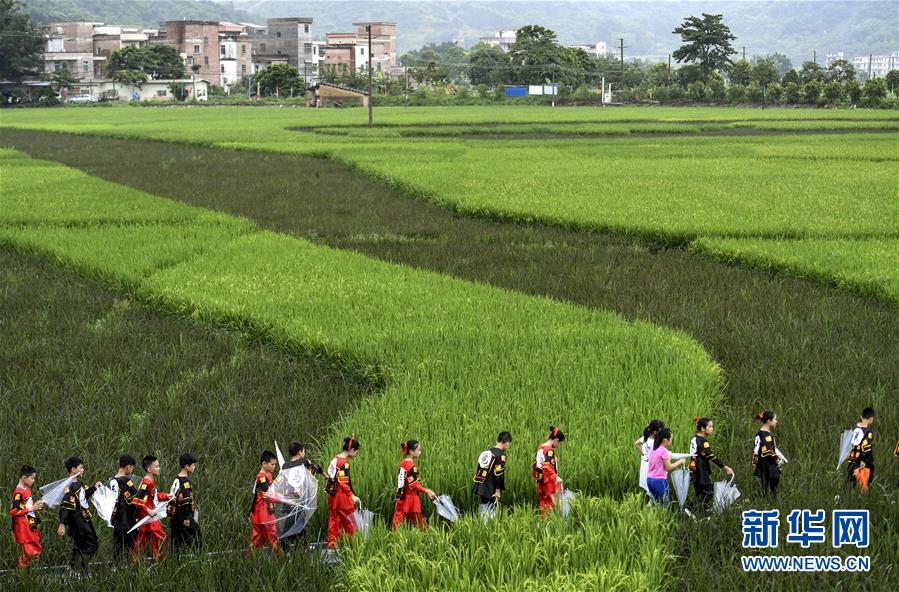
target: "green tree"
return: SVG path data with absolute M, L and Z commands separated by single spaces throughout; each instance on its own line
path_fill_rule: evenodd
M 53 72 L 50 82 L 51 89 L 57 94 L 64 96 L 71 90 L 78 81 L 72 72 L 66 68 L 62 68 Z
M 893 93 L 899 92 L 899 70 L 892 70 L 888 72 L 884 78 L 886 87 Z
M 469 78 L 473 84 L 492 86 L 507 81 L 511 82 L 510 77 L 510 65 L 509 56 L 500 48 L 495 46 L 479 45 L 468 54 Z
M 872 78 L 867 80 L 862 88 L 862 104 L 868 107 L 879 107 L 887 96 L 887 91 L 885 82 L 883 78 Z
M 774 53 L 761 57 L 755 56 L 753 59 L 753 65 L 755 65 L 762 61 L 765 61 L 773 64 L 777 72 L 778 78 L 780 78 L 793 68 L 791 61 L 787 56 L 781 53 Z
M 731 84 L 738 84 L 742 86 L 747 86 L 750 81 L 752 70 L 750 63 L 746 60 L 742 59 L 737 61 L 730 67 L 729 75 Z
M 799 76 L 801 84 L 806 84 L 812 81 L 823 82 L 825 73 L 821 66 L 814 62 L 807 61 L 802 64 L 802 68 L 799 72 Z
M 780 80 L 780 75 L 773 60 L 765 58 L 756 62 L 752 69 L 750 80 L 756 82 L 761 86 L 769 85 Z
M 185 69 L 179 53 L 173 46 L 165 44 L 152 44 L 144 47 L 129 46 L 113 51 L 107 63 L 107 71 L 112 77 L 117 72 L 122 70 L 139 71 L 147 75 L 148 79 L 154 80 L 165 79 L 181 79 L 185 77 Z
M 801 96 L 801 88 L 799 84 L 792 81 L 784 83 L 782 96 L 784 104 L 796 104 L 800 102 Z
M 828 82 L 844 83 L 850 80 L 856 79 L 856 72 L 854 66 L 849 62 L 845 60 L 836 60 L 830 64 L 827 70 L 825 78 Z
M 831 104 L 837 104 L 842 100 L 844 92 L 843 85 L 837 81 L 826 82 L 823 88 L 823 97 L 826 103 Z
M 747 86 L 746 91 L 747 100 L 753 103 L 761 103 L 764 97 L 763 90 L 757 81 L 753 81 Z
M 732 35 L 730 29 L 722 22 L 722 14 L 715 15 L 703 13 L 701 18 L 693 16 L 686 18 L 680 26 L 674 29 L 673 33 L 680 35 L 684 44 L 671 55 L 679 62 L 697 63 L 703 72 L 703 80 L 707 83 L 711 73 L 717 70 L 724 69 L 731 64 L 730 56 L 735 53 L 732 43 L 736 38 Z
M 446 74 L 440 77 L 450 82 L 468 81 L 468 76 L 466 75 L 467 59 L 465 51 L 454 42 L 445 42 L 440 44 L 431 43 L 418 50 L 411 51 L 401 56 L 401 63 L 405 66 L 411 68 L 425 68 L 433 64 L 432 71 L 439 71 Z
M 817 104 L 821 99 L 822 83 L 814 79 L 802 85 L 802 97 L 804 102 L 810 104 Z
M 704 81 L 705 77 L 703 72 L 699 65 L 693 64 L 689 64 L 677 69 L 675 72 L 675 79 L 678 85 L 685 89 L 687 88 L 690 83 L 697 81 Z
M 782 76 L 781 81 L 781 85 L 785 86 L 789 83 L 801 84 L 801 80 L 798 72 L 794 69 L 791 69 Z
M 254 81 L 258 83 L 261 94 L 265 96 L 302 96 L 305 91 L 303 80 L 300 78 L 298 70 L 294 66 L 287 64 L 273 64 L 255 76 Z
M 691 100 L 696 101 L 700 101 L 704 100 L 706 94 L 706 90 L 704 84 L 700 81 L 694 81 L 689 84 L 687 88 L 687 95 Z
M 27 14 L 23 12 L 23 4 L 18 0 L 0 0 L 0 79 L 9 80 L 20 80 L 27 76 L 36 74 L 41 70 L 44 41 L 38 30 Z
M 515 81 L 520 84 L 541 84 L 548 80 L 553 80 L 560 72 L 560 67 L 563 63 L 563 48 L 557 41 L 555 32 L 538 25 L 529 25 L 519 29 L 516 33 L 516 41 L 510 46 L 509 57 L 515 77 Z
M 707 97 L 710 100 L 714 102 L 723 102 L 727 97 L 727 88 L 723 78 L 717 75 L 713 75 L 708 84 L 706 89 Z
M 851 104 L 858 104 L 861 98 L 861 94 L 862 90 L 858 80 L 854 79 L 845 82 L 843 85 L 845 94 Z
M 782 97 L 783 91 L 783 87 L 777 82 L 773 82 L 767 86 L 767 90 L 768 100 L 772 102 L 778 102 Z
M 727 87 L 727 98 L 730 103 L 739 103 L 745 101 L 746 97 L 746 88 L 740 85 L 736 84 L 732 84 Z
M 657 88 L 667 86 L 669 86 L 671 82 L 671 77 L 666 63 L 656 63 L 648 69 L 644 77 L 644 83 L 650 88 Z

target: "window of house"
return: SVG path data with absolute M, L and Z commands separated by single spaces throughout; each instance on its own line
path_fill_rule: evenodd
M 225 56 L 226 54 L 226 49 L 225 45 L 221 45 L 220 48 L 220 55 Z
M 313 46 L 311 43 L 308 43 L 304 44 L 304 53 L 308 55 L 312 53 L 313 51 Z
M 207 66 L 209 65 L 209 58 L 208 56 L 204 56 L 204 65 Z
M 187 56 L 187 63 L 188 65 L 192 65 L 193 63 L 193 57 L 189 56 L 188 58 Z
M 226 66 L 222 65 L 220 67 L 220 73 L 223 74 L 225 73 L 225 67 Z
M 210 44 L 209 43 L 209 38 L 208 36 L 204 36 L 203 40 L 203 44 L 206 45 Z
M 304 27 L 304 31 L 305 33 L 309 33 L 310 30 L 309 25 L 310 24 L 305 24 Z
M 102 54 L 102 49 L 98 47 L 97 49 L 96 47 L 96 56 L 101 56 Z
M 246 45 L 242 44 L 241 47 L 241 55 L 245 55 L 246 53 Z
M 363 47 L 364 48 L 360 48 L 360 55 L 364 56 L 365 54 L 365 48 Z
M 279 40 L 281 37 L 281 32 L 279 31 L 277 33 L 276 31 L 276 36 Z
M 193 47 L 193 53 L 200 53 L 200 46 L 197 44 L 196 43 Z
M 89 66 L 87 61 L 83 61 L 82 67 L 82 71 L 85 73 L 88 73 L 89 71 Z
M 241 73 L 242 75 L 246 75 L 247 71 L 247 67 L 246 64 L 242 64 L 241 67 Z
M 156 95 L 158 97 L 166 97 L 167 95 L 167 91 L 165 90 L 157 90 Z
M 266 49 L 266 44 L 264 43 L 260 43 L 260 53 L 265 53 Z

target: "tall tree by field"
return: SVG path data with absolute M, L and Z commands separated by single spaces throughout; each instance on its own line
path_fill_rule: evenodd
M 555 79 L 561 72 L 560 67 L 563 63 L 563 48 L 558 42 L 555 32 L 538 25 L 529 25 L 521 28 L 516 32 L 516 41 L 510 46 L 509 55 L 517 83 L 522 84 L 541 84 L 545 81 Z
M 509 81 L 510 60 L 508 56 L 501 48 L 484 44 L 479 44 L 468 54 L 469 72 L 469 78 L 474 85 L 482 84 L 491 86 Z
M 42 63 L 42 52 L 44 48 L 44 40 L 27 14 L 22 12 L 23 6 L 20 0 L 0 0 L 0 79 L 13 80 L 19 80 L 30 74 L 36 74 L 40 70 Z
M 143 47 L 129 46 L 113 51 L 108 61 L 107 69 L 111 77 L 117 72 L 124 70 L 129 70 L 143 72 L 150 80 L 169 79 L 181 79 L 185 77 L 185 68 L 179 53 L 174 46 L 163 44 L 153 44 Z
M 731 83 L 743 86 L 747 86 L 750 82 L 752 67 L 748 61 L 744 59 L 742 59 L 735 62 L 730 68 L 729 77 Z
M 892 70 L 888 72 L 884 78 L 886 87 L 893 93 L 899 92 L 899 70 Z
M 840 59 L 842 60 L 837 60 L 829 65 L 826 75 L 826 79 L 831 82 L 845 83 L 856 78 L 856 71 L 854 67 L 850 62 Z
M 703 73 L 704 81 L 707 83 L 711 73 L 725 68 L 732 64 L 730 57 L 735 51 L 732 43 L 736 38 L 722 19 L 723 15 L 717 15 L 702 13 L 702 17 L 691 16 L 685 19 L 681 26 L 674 29 L 673 33 L 680 35 L 684 44 L 671 55 L 679 62 L 698 63 Z
M 775 63 L 771 58 L 766 58 L 757 61 L 752 68 L 751 76 L 751 80 L 757 82 L 763 87 L 780 80 L 780 76 Z
M 804 85 L 812 81 L 823 82 L 825 75 L 824 69 L 820 65 L 815 62 L 809 61 L 805 61 L 802 65 L 799 75 L 800 80 Z
M 287 64 L 273 64 L 255 76 L 254 80 L 259 86 L 260 92 L 264 95 L 291 96 L 302 96 L 305 92 L 303 80 L 299 77 L 299 71 L 294 66 Z

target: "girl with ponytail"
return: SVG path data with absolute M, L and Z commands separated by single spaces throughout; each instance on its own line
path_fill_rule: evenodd
M 647 483 L 650 494 L 655 501 L 664 507 L 668 507 L 670 500 L 670 493 L 668 483 L 668 473 L 675 470 L 686 462 L 684 458 L 680 459 L 672 463 L 669 449 L 673 440 L 673 433 L 667 426 L 658 430 L 649 459 L 649 464 L 647 476 Z
M 554 510 L 556 506 L 556 495 L 561 492 L 563 482 L 559 476 L 556 454 L 558 448 L 565 439 L 564 433 L 555 426 L 550 426 L 547 438 L 538 448 L 533 466 L 533 474 L 538 495 L 541 520 L 545 519 L 546 515 Z
M 754 418 L 762 424 L 755 438 L 752 462 L 755 467 L 754 476 L 760 480 L 763 492 L 772 496 L 776 496 L 781 474 L 781 465 L 787 462 L 786 458 L 777 446 L 772 430 L 777 426 L 778 420 L 776 413 L 770 409 L 765 409 Z
M 357 530 L 354 515 L 355 505 L 361 503 L 359 498 L 354 493 L 350 476 L 350 460 L 356 457 L 360 448 L 360 443 L 354 434 L 343 440 L 342 451 L 333 458 L 327 469 L 327 479 L 326 492 L 328 497 L 329 515 L 327 543 L 328 549 L 336 549 L 340 537 L 344 534 L 351 538 Z
M 649 493 L 647 479 L 649 456 L 654 447 L 655 436 L 659 430 L 665 426 L 664 422 L 659 419 L 652 419 L 644 429 L 643 436 L 634 442 L 634 446 L 641 455 L 641 461 L 639 475 L 639 486 Z
M 421 511 L 420 493 L 426 494 L 432 501 L 437 495 L 422 484 L 415 460 L 421 455 L 421 445 L 417 440 L 411 439 L 401 444 L 403 459 L 400 465 L 397 480 L 397 488 L 393 526 L 394 531 L 406 521 L 417 527 L 427 531 L 428 525 Z

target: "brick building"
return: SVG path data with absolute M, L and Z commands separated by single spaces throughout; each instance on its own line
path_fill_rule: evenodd
M 396 22 L 357 22 L 353 24 L 357 31 L 350 33 L 327 33 L 323 54 L 322 67 L 327 73 L 338 76 L 347 76 L 354 72 L 367 69 L 368 64 L 368 27 L 371 26 L 371 58 L 373 72 L 392 73 L 397 67 L 396 44 Z
M 107 77 L 106 64 L 112 52 L 127 46 L 135 46 L 142 47 L 155 41 L 158 36 L 158 30 L 133 27 L 113 26 L 92 22 L 60 22 L 51 24 L 45 31 L 47 45 L 44 54 L 44 71 L 48 74 L 64 68 L 73 73 L 78 80 L 100 79 Z
M 160 33 L 160 41 L 174 46 L 185 61 L 186 69 L 189 76 L 196 72 L 196 77 L 202 79 L 220 83 L 221 77 L 221 68 L 219 34 L 219 21 L 201 21 L 183 20 L 181 21 L 167 21 L 164 26 L 164 35 Z

